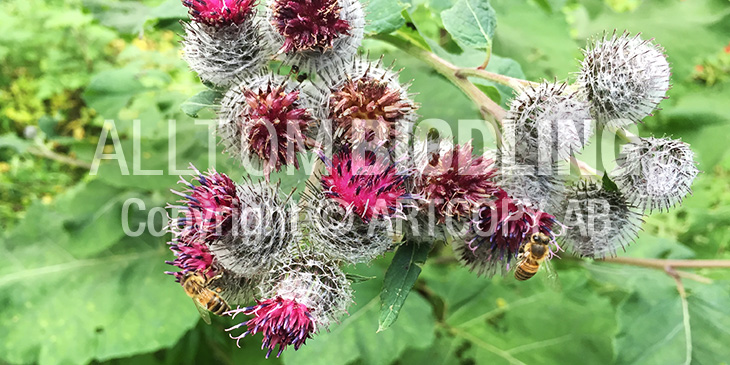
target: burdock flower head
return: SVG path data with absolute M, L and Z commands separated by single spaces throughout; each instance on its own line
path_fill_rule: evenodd
M 354 55 L 362 40 L 365 22 L 364 13 L 361 4 L 356 0 L 270 0 L 267 18 L 270 28 L 269 35 L 276 54 L 286 54 L 286 63 L 298 65 L 305 72 L 317 71 L 329 65 L 340 63 Z
M 457 145 L 444 153 L 432 153 L 426 155 L 427 161 L 421 161 L 425 166 L 418 168 L 419 172 L 416 178 L 415 191 L 423 198 L 426 205 L 431 204 L 435 205 L 435 211 L 439 223 L 443 223 L 447 216 L 459 219 L 465 217 L 470 218 L 473 211 L 480 205 L 485 203 L 498 189 L 492 180 L 496 171 L 492 166 L 492 160 L 483 156 L 473 156 L 473 148 L 470 141 L 463 145 Z
M 670 86 L 670 67 L 662 48 L 649 41 L 642 40 L 638 35 L 631 37 L 627 32 L 617 36 L 615 32 L 610 36 L 606 35 L 593 41 L 584 51 L 584 57 L 578 77 L 578 82 L 590 105 L 591 113 L 598 123 L 609 126 L 622 127 L 641 121 L 646 116 L 651 114 L 665 95 Z
M 266 57 L 254 19 L 254 0 L 184 0 L 184 5 L 190 8 L 190 15 L 194 21 L 182 23 L 186 34 L 183 40 L 183 57 L 188 63 L 191 69 L 196 72 L 203 81 L 222 87 L 228 87 L 239 78 L 259 72 L 267 63 Z
M 284 165 L 299 168 L 297 153 L 306 149 L 312 141 L 309 135 L 312 131 L 313 118 L 310 107 L 313 103 L 313 97 L 309 97 L 297 84 L 289 81 L 287 77 L 274 75 L 267 75 L 253 78 L 230 90 L 225 96 L 221 106 L 218 129 L 225 147 L 228 152 L 240 158 L 243 163 L 262 166 L 264 176 L 268 177 L 273 171 L 279 171 Z
M 328 260 L 321 255 L 308 251 L 302 254 L 293 256 L 278 264 L 276 268 L 261 286 L 261 299 L 253 306 L 235 309 L 229 312 L 233 318 L 240 314 L 254 316 L 250 319 L 226 330 L 233 331 L 246 325 L 246 331 L 237 336 L 230 336 L 238 342 L 248 335 L 263 334 L 262 349 L 267 349 L 266 358 L 278 347 L 277 358 L 288 346 L 292 346 L 297 350 L 310 338 L 322 328 L 327 329 L 333 322 L 337 322 L 346 312 L 347 308 L 352 302 L 352 294 L 350 284 L 345 275 L 334 262 Z
M 199 22 L 212 26 L 217 26 L 233 24 L 239 25 L 246 21 L 253 12 L 255 7 L 255 0 L 183 0 L 183 4 L 190 9 L 189 12 L 192 19 Z
M 361 151 L 344 148 L 326 166 L 327 173 L 321 177 L 322 191 L 325 197 L 336 201 L 346 210 L 355 212 L 366 223 L 375 218 L 383 218 L 402 217 L 402 199 L 407 198 L 404 182 L 407 175 L 397 171 L 395 165 L 389 162 L 389 154 L 381 154 L 370 151 Z
M 570 247 L 572 251 L 584 257 L 601 258 L 614 255 L 619 247 L 623 248 L 636 239 L 642 221 L 641 216 L 626 201 L 623 195 L 618 191 L 610 191 L 594 183 L 581 181 L 569 190 L 564 211 L 565 215 L 562 221 L 569 228 L 562 237 L 562 241 Z
M 566 159 L 583 148 L 593 133 L 593 129 L 588 105 L 580 99 L 577 92 L 566 91 L 566 83 L 551 83 L 545 82 L 535 87 L 530 87 L 524 90 L 512 101 L 510 109 L 503 123 L 504 151 L 511 151 L 523 158 L 534 160 L 542 159 L 549 163 Z
M 327 172 L 321 177 L 319 186 L 311 185 L 307 195 L 305 208 L 307 216 L 308 237 L 312 244 L 330 257 L 350 263 L 368 262 L 388 250 L 393 244 L 392 218 L 403 218 L 403 202 L 409 199 L 405 185 L 406 174 L 397 172 L 395 166 L 387 162 L 387 157 L 370 151 L 364 152 L 352 151 L 346 147 L 330 161 L 325 160 Z
M 183 205 L 172 205 L 168 207 L 182 211 L 182 216 L 171 218 L 169 227 L 174 239 L 170 242 L 171 249 L 175 254 L 175 260 L 167 263 L 179 268 L 180 272 L 171 273 L 179 279 L 182 274 L 195 271 L 202 272 L 211 277 L 216 274 L 214 266 L 214 255 L 210 252 L 209 244 L 230 232 L 232 228 L 234 217 L 239 207 L 239 199 L 236 192 L 236 185 L 227 175 L 219 173 L 212 169 L 206 174 L 201 173 L 191 164 L 191 168 L 197 176 L 195 180 L 199 184 L 194 184 L 181 178 L 180 183 L 188 188 L 182 192 L 172 191 L 185 199 L 179 201 Z
M 299 234 L 295 224 L 298 211 L 296 205 L 290 204 L 289 197 L 282 198 L 278 185 L 270 185 L 263 182 L 254 183 L 249 182 L 238 187 L 236 194 L 240 207 L 229 233 L 209 245 L 211 251 L 216 257 L 221 266 L 238 275 L 246 277 L 254 277 L 263 275 L 269 270 L 276 260 L 286 253 L 287 247 L 299 241 Z
M 408 85 L 401 85 L 398 81 L 398 73 L 382 66 L 382 58 L 375 63 L 369 61 L 358 56 L 349 67 L 344 77 L 340 74 L 331 75 L 327 74 L 323 75 L 331 91 L 329 103 L 330 108 L 327 117 L 333 121 L 337 134 L 343 134 L 345 141 L 353 144 L 374 140 L 379 142 L 390 141 L 400 138 L 405 141 L 410 137 L 417 114 L 418 105 L 412 101 L 408 91 Z
M 461 262 L 471 270 L 480 275 L 492 276 L 498 273 L 504 274 L 510 270 L 510 265 L 517 255 L 521 245 L 534 233 L 542 233 L 554 240 L 555 234 L 552 230 L 557 223 L 554 216 L 541 211 L 537 211 L 523 205 L 519 201 L 512 199 L 505 191 L 499 191 L 494 194 L 494 200 L 482 206 L 477 217 L 472 221 L 469 229 L 463 240 L 453 240 L 452 245 L 457 256 Z M 554 243 L 554 250 L 560 250 Z M 551 247 L 551 256 L 553 252 Z
M 642 209 L 651 211 L 655 209 L 668 209 L 681 202 L 686 195 L 691 193 L 691 186 L 698 173 L 694 159 L 694 154 L 689 145 L 681 141 L 664 138 L 659 139 L 651 137 L 639 139 L 640 141 L 624 145 L 621 155 L 617 161 L 618 165 L 611 175 L 621 191 L 630 203 Z

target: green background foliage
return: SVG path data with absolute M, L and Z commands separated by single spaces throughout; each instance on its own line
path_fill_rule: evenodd
M 164 364 L 208 362 L 255 363 L 264 361 L 258 338 L 243 340 L 240 350 L 223 330 L 234 322 L 217 317 L 212 326 L 203 325 L 188 298 L 164 271 L 171 256 L 162 234 L 165 214 L 152 209 L 175 199 L 169 191 L 179 178 L 169 167 L 184 171 L 190 161 L 203 170 L 210 165 L 237 178 L 243 171 L 217 150 L 217 161 L 207 161 L 211 130 L 188 116 L 213 117 L 209 107 L 215 100 L 179 57 L 180 19 L 187 15 L 179 0 L 7 0 L 0 2 L 0 294 L 0 362 L 53 364 L 98 362 Z M 348 267 L 347 272 L 376 279 L 355 283 L 356 303 L 341 323 L 321 333 L 298 352 L 291 350 L 267 363 L 305 364 L 640 363 L 683 363 L 690 346 L 693 363 L 712 364 L 728 363 L 730 270 L 694 270 L 713 281 L 710 285 L 685 279 L 689 317 L 685 316 L 673 279 L 660 271 L 565 257 L 554 261 L 562 284 L 558 290 L 537 279 L 520 284 L 508 278 L 482 279 L 449 261 L 450 249 L 437 242 L 426 264 L 408 264 L 410 256 L 422 261 L 423 249 L 406 246 L 369 266 Z M 479 66 L 490 52 L 489 71 L 532 80 L 573 79 L 586 38 L 618 29 L 653 37 L 665 47 L 673 69 L 673 86 L 660 111 L 640 126 L 639 133 L 671 136 L 691 143 L 703 172 L 694 184 L 694 193 L 681 208 L 648 216 L 640 239 L 621 256 L 656 258 L 730 259 L 730 146 L 727 142 L 730 78 L 730 1 L 718 0 L 370 0 L 367 34 L 391 33 L 414 42 L 463 68 Z M 404 67 L 401 80 L 410 80 L 424 119 L 439 118 L 455 125 L 458 119 L 481 119 L 477 109 L 459 90 L 419 60 L 381 41 L 367 39 L 362 48 Z M 122 153 L 129 169 L 162 170 L 162 175 L 123 174 L 117 161 L 103 161 L 96 176 L 88 173 L 102 131 L 112 124 L 123 142 L 117 149 L 108 138 L 104 153 Z M 482 81 L 479 87 L 502 106 L 512 97 L 511 89 Z M 120 223 L 124 217 L 133 229 L 144 223 L 148 227 L 140 237 L 127 237 Z M 393 256 L 412 275 L 402 278 L 386 271 Z M 401 292 L 381 292 L 384 278 L 391 288 L 414 288 L 405 300 Z M 285 189 L 301 184 L 307 176 L 283 176 Z M 173 141 L 168 136 L 170 118 L 178 121 Z M 475 146 L 494 147 L 489 138 L 476 138 Z M 392 313 L 381 311 L 381 296 L 385 308 L 400 308 L 396 322 Z M 127 213 L 121 208 L 128 199 L 137 199 Z M 485 130 L 480 121 L 473 128 Z

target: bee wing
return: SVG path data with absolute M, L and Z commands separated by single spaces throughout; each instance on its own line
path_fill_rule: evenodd
M 209 325 L 211 324 L 211 321 L 209 313 L 207 309 L 208 308 L 203 307 L 201 303 L 197 300 L 193 298 L 193 303 L 194 301 L 195 306 L 204 322 Z
M 551 260 L 547 259 L 543 261 L 541 266 L 544 267 L 544 271 L 545 271 L 544 275 L 541 275 L 547 286 L 557 291 L 561 291 L 562 289 L 561 283 L 560 283 L 557 272 L 550 262 Z

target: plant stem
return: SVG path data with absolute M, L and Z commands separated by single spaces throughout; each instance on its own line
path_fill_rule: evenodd
M 525 80 L 511 77 L 495 73 L 478 68 L 460 68 L 456 74 L 461 77 L 476 77 L 491 81 L 511 88 L 520 91 L 525 88 L 538 85 L 540 84 Z
M 632 258 L 630 257 L 617 257 L 613 258 L 606 258 L 598 261 L 644 267 L 653 268 L 664 270 L 668 267 L 673 268 L 730 268 L 730 260 L 684 260 L 662 259 Z
M 618 128 L 615 133 L 618 136 L 623 140 L 628 143 L 636 143 L 640 141 L 640 137 L 634 134 L 623 128 Z
M 91 169 L 91 164 L 85 161 L 83 161 L 61 154 L 55 152 L 47 148 L 43 147 L 32 146 L 27 149 L 27 152 L 33 155 L 40 157 L 46 158 L 62 163 L 72 166 L 87 169 Z

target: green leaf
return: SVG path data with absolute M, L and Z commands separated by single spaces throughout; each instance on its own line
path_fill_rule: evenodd
M 391 327 L 389 331 L 377 333 L 378 295 L 380 291 L 380 283 L 374 280 L 353 285 L 355 293 L 355 303 L 349 310 L 350 316 L 342 318 L 341 323 L 333 325 L 329 331 L 322 330 L 304 346 L 297 351 L 286 351 L 282 356 L 285 364 L 336 365 L 349 364 L 358 361 L 363 364 L 391 364 L 404 353 L 430 346 L 434 340 L 435 323 L 430 305 L 419 295 L 410 296 L 403 307 L 399 321 Z M 382 270 L 377 267 L 359 267 L 356 273 L 366 276 L 382 275 Z
M 585 278 L 584 272 L 577 270 L 559 270 L 564 292 L 555 291 L 537 278 L 520 283 L 511 277 L 490 279 L 478 277 L 464 268 L 427 265 L 421 274 L 426 286 L 438 299 L 433 301 L 443 301 L 439 316 L 449 336 L 440 342 L 445 345 L 441 356 L 446 357 L 445 351 L 454 354 L 441 361 L 448 363 L 524 363 L 528 364 L 539 363 L 559 364 L 572 363 L 610 363 L 612 358 L 612 337 L 615 332 L 614 311 L 608 299 L 601 297 Z
M 182 335 L 196 323 L 198 315 L 179 285 L 162 272 L 167 268 L 163 261 L 172 257 L 162 239 L 145 235 L 135 238 L 125 238 L 97 255 L 86 258 L 75 257 L 68 249 L 76 246 L 75 236 L 65 229 L 66 217 L 55 208 L 38 204 L 29 211 L 25 220 L 0 243 L 0 254 L 5 259 L 0 271 L 0 329 L 0 357 L 7 362 L 48 364 L 69 363 L 87 363 L 94 359 L 102 360 L 149 352 L 174 345 Z
M 113 70 L 103 71 L 95 75 L 83 93 L 83 98 L 89 106 L 95 109 L 103 118 L 110 119 L 116 119 L 120 111 L 128 105 L 133 96 L 145 90 L 145 88 L 139 80 L 136 73 L 128 69 Z
M 441 13 L 441 17 L 445 28 L 459 44 L 467 48 L 472 48 L 486 50 L 490 50 L 496 26 L 496 15 L 488 0 L 459 0 L 452 8 Z
M 650 269 L 640 269 L 635 272 L 636 291 L 622 302 L 618 308 L 617 317 L 619 328 L 615 348 L 617 363 L 628 364 L 663 363 L 684 364 L 689 349 L 691 353 L 691 363 L 709 364 L 725 362 L 730 354 L 725 344 L 729 334 L 730 318 L 726 314 L 726 309 L 730 304 L 730 281 L 724 280 L 707 285 L 684 280 L 688 293 L 687 303 L 688 309 L 688 317 L 684 316 L 682 302 L 673 280 L 663 272 Z
M 181 109 L 184 113 L 193 118 L 198 118 L 198 113 L 205 108 L 215 108 L 218 106 L 218 102 L 222 96 L 220 92 L 213 90 L 204 90 L 186 100 L 181 106 Z
M 610 179 L 609 174 L 604 174 L 602 180 L 602 186 L 604 190 L 609 191 L 617 191 L 619 190 L 617 185 Z
M 383 331 L 391 326 L 397 319 L 402 307 L 415 283 L 421 271 L 421 267 L 425 262 L 431 247 L 430 243 L 422 243 L 410 241 L 399 247 L 385 275 L 383 286 L 380 296 L 381 301 L 378 332 Z
M 141 2 L 111 2 L 104 0 L 83 0 L 84 7 L 90 10 L 93 16 L 98 19 L 102 25 L 114 28 L 123 33 L 132 34 L 141 33 L 151 11 L 149 7 Z
M 123 206 L 128 199 L 134 198 L 138 199 L 145 198 L 142 194 L 112 187 L 97 180 L 87 184 L 79 184 L 59 198 L 56 203 L 58 213 L 67 217 L 64 224 L 64 229 L 74 238 L 66 244 L 59 242 L 59 246 L 65 249 L 76 258 L 87 258 L 99 254 L 115 244 L 125 236 L 124 228 L 122 222 L 130 217 L 122 217 Z M 129 223 L 130 226 L 137 227 L 138 223 Z M 142 214 L 147 213 L 136 210 L 134 211 Z M 145 215 L 142 220 L 147 220 Z
M 397 30 L 405 24 L 405 20 L 400 13 L 407 8 L 409 4 L 394 0 L 372 0 L 367 3 L 366 17 L 367 24 L 365 28 L 366 34 L 386 34 Z
M 400 28 L 397 32 L 398 35 L 412 43 L 416 44 L 422 48 L 431 51 L 431 47 L 425 39 L 411 17 L 405 9 L 402 13 L 403 16 L 406 21 L 406 24 Z

